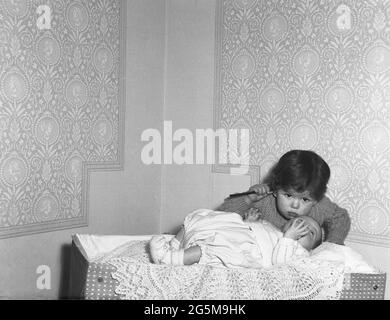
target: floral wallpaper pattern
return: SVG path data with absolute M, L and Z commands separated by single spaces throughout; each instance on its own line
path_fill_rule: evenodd
M 121 73 L 123 69 L 122 41 L 124 20 L 122 15 L 124 2 L 115 0 L 0 0 L 0 238 L 86 225 L 88 220 L 88 173 L 90 169 L 103 169 L 110 170 L 122 166 L 122 122 L 123 117 Z
M 291 149 L 311 149 L 319 153 L 330 165 L 332 172 L 328 193 L 329 197 L 349 211 L 352 219 L 352 227 L 348 240 L 386 246 L 390 246 L 390 0 L 218 0 L 217 24 L 215 128 L 248 128 L 251 134 L 250 147 L 250 164 L 258 168 L 262 178 L 281 155 Z

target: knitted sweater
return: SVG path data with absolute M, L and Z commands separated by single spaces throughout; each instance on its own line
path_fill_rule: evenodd
M 311 210 L 308 215 L 317 221 L 324 230 L 325 236 L 324 241 L 326 241 L 342 245 L 349 232 L 351 222 L 348 212 L 331 201 L 328 197 L 324 196 Z M 261 213 L 260 218 L 270 222 L 280 229 L 289 221 L 279 214 L 276 207 L 276 200 L 273 195 L 269 195 L 264 198 L 256 202 L 250 204 L 246 201 L 246 196 L 225 199 L 224 203 L 217 208 L 218 211 L 236 212 L 242 216 L 251 208 L 258 208 Z

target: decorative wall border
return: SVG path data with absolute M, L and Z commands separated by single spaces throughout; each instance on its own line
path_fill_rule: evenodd
M 220 129 L 220 116 L 221 94 L 220 90 L 221 78 L 221 71 L 220 73 L 222 62 L 221 56 L 222 52 L 222 30 L 221 26 L 223 22 L 223 0 L 216 0 L 215 17 L 215 42 L 214 65 L 214 101 L 213 105 L 214 123 L 214 130 Z M 250 175 L 250 185 L 260 183 L 261 173 L 260 166 L 256 165 L 249 165 L 247 173 L 245 175 Z M 228 174 L 232 174 L 231 170 L 238 167 L 237 165 L 229 164 L 214 164 L 211 169 L 212 173 Z
M 213 113 L 213 117 L 214 129 L 216 130 L 220 129 L 220 116 L 221 94 L 220 90 L 221 80 L 221 71 L 220 73 L 222 62 L 221 64 L 222 42 L 222 30 L 221 26 L 223 22 L 223 0 L 216 0 L 215 17 L 215 37 L 214 70 L 214 92 Z M 230 169 L 237 168 L 237 165 L 227 164 L 214 164 L 211 168 L 212 173 L 228 174 L 232 174 Z M 259 183 L 260 179 L 260 167 L 256 166 L 250 165 L 248 171 L 246 175 L 250 175 L 251 185 Z
M 332 172 L 327 195 L 335 202 L 349 211 L 352 221 L 352 227 L 347 240 L 373 245 L 389 247 L 390 218 L 388 189 L 390 172 L 390 122 L 388 86 L 390 53 L 388 30 L 389 3 L 358 2 L 345 0 L 311 2 L 303 1 L 216 0 L 214 100 L 214 128 L 230 129 L 239 120 L 252 131 L 253 137 L 250 165 L 264 163 L 260 166 L 263 172 L 269 163 L 290 149 L 309 149 L 319 152 L 330 164 Z M 211 172 L 230 174 L 230 165 L 214 165 Z M 344 45 L 344 50 L 337 49 Z
M 81 213 L 79 218 L 74 218 L 66 220 L 54 220 L 35 224 L 7 227 L 0 230 L 0 239 L 8 238 L 54 231 L 84 227 L 88 227 L 89 217 L 89 203 L 90 181 L 90 174 L 93 172 L 104 171 L 102 172 L 122 171 L 124 167 L 124 149 L 125 139 L 124 135 L 125 125 L 126 93 L 125 87 L 126 83 L 126 39 L 127 17 L 127 0 L 114 0 L 119 2 L 120 8 L 119 7 L 120 16 L 118 17 L 119 23 L 119 50 L 118 54 L 119 58 L 118 85 L 118 133 L 117 140 L 118 138 L 117 161 L 98 162 L 86 161 L 82 163 L 81 196 Z
M 214 129 L 218 129 L 220 125 L 220 118 L 221 94 L 220 90 L 221 86 L 221 82 L 222 50 L 222 36 L 223 28 L 220 26 L 223 26 L 223 0 L 216 0 L 215 25 L 215 33 L 214 71 L 214 100 L 213 105 L 214 125 Z
M 248 168 L 246 175 L 250 176 L 250 183 L 251 187 L 252 185 L 260 183 L 260 176 L 261 178 L 260 170 L 260 166 L 250 165 Z M 221 165 L 216 164 L 212 166 L 212 172 L 222 174 L 233 175 L 230 170 L 240 168 L 239 166 L 235 165 L 229 165 L 225 164 Z

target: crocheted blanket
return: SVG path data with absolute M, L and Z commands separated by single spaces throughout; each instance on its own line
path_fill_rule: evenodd
M 125 244 L 99 261 L 106 262 L 114 266 L 117 270 L 111 274 L 119 283 L 115 291 L 123 299 L 142 299 L 146 300 L 153 299 L 186 300 L 207 299 L 246 300 L 255 299 L 264 300 L 268 299 L 277 300 L 295 299 L 314 300 L 339 299 L 342 291 L 344 272 L 344 265 L 336 262 L 316 260 L 306 258 L 268 269 L 220 268 L 203 265 L 179 266 L 158 265 L 150 263 L 149 258 L 147 241 L 138 241 Z

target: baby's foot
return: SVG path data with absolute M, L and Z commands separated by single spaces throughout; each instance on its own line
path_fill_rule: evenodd
M 170 247 L 169 242 L 163 235 L 159 235 L 161 236 L 153 236 L 150 242 L 149 247 L 150 245 L 150 250 L 152 261 L 157 264 L 165 263 L 162 260 L 166 260 L 167 256 L 170 256 L 169 247 Z
M 165 236 L 159 235 L 161 236 L 153 236 L 149 243 L 152 261 L 156 264 L 166 264 L 179 265 L 183 265 L 184 259 L 184 250 L 179 250 L 171 247 L 171 242 L 164 237 Z
M 171 241 L 169 243 L 171 248 L 175 250 L 179 250 L 180 246 L 180 241 L 175 237 L 173 237 Z

